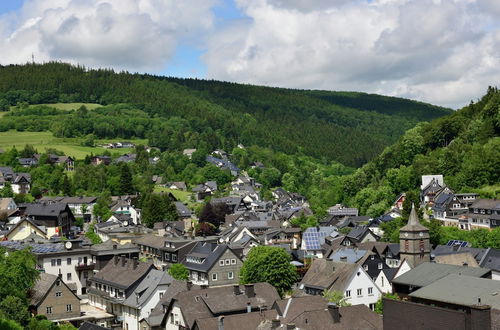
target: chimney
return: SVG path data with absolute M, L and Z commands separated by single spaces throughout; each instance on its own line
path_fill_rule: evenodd
M 279 319 L 274 319 L 272 320 L 271 329 L 277 329 L 279 328 L 281 324 Z
M 252 310 L 251 303 L 249 302 L 247 302 L 247 313 L 250 313 Z
M 252 284 L 245 284 L 245 293 L 248 298 L 256 297 L 255 296 L 255 292 L 254 285 Z
M 233 285 L 233 291 L 235 295 L 237 295 L 241 294 L 240 290 L 239 285 Z
M 187 281 L 186 285 L 187 283 L 187 291 L 190 291 L 192 287 L 193 283 L 191 281 Z
M 292 330 L 296 329 L 295 324 L 293 323 L 289 323 L 286 325 L 286 329 L 288 330 Z
M 134 258 L 133 261 L 133 268 L 134 270 L 137 269 L 139 262 L 137 258 Z
M 333 323 L 339 323 L 340 321 L 339 307 L 334 303 L 328 303 L 328 310 L 330 313 L 333 320 Z
M 224 316 L 219 316 L 218 319 L 218 330 L 224 330 Z
M 125 267 L 126 263 L 126 258 L 122 256 L 121 259 L 121 266 L 124 267 Z
M 115 266 L 118 265 L 119 257 L 120 256 L 115 255 L 114 258 L 114 264 Z

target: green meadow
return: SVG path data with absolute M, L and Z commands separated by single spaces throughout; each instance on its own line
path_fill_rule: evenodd
M 63 152 L 67 155 L 71 156 L 77 159 L 82 159 L 87 155 L 92 153 L 95 155 L 101 154 L 105 151 L 108 150 L 113 154 L 124 154 L 134 151 L 130 148 L 115 149 L 106 149 L 102 147 L 91 147 L 81 146 L 81 138 L 55 138 L 51 132 L 21 132 L 13 130 L 5 132 L 0 132 L 0 149 L 7 150 L 15 146 L 17 149 L 21 149 L 27 144 L 33 145 L 39 152 L 44 152 L 46 149 L 53 148 Z M 112 142 L 123 141 L 123 139 L 110 139 L 106 140 L 96 140 L 96 145 Z M 126 140 L 138 144 L 147 144 L 147 139 L 135 139 L 133 140 Z

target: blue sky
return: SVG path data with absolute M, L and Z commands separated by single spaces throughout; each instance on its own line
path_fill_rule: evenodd
M 500 0 L 464 0 L 446 1 L 424 0 L 391 1 L 379 0 L 100 0 L 0 0 L 0 65 L 24 63 L 34 54 L 37 62 L 56 60 L 97 68 L 102 67 L 180 77 L 193 77 L 290 88 L 359 91 L 409 98 L 455 108 L 459 108 L 482 96 L 489 85 L 497 85 L 500 74 Z

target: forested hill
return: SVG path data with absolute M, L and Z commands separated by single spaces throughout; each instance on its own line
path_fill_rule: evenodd
M 15 105 L 80 102 L 115 105 L 87 112 L 66 113 L 40 108 L 21 106 L 0 118 L 0 131 L 11 129 L 34 131 L 49 130 L 59 137 L 74 137 L 92 134 L 99 138 L 148 138 L 151 145 L 159 147 L 163 150 L 180 150 L 193 147 L 206 150 L 221 148 L 230 150 L 238 144 L 266 147 L 289 154 L 304 154 L 320 159 L 335 160 L 349 166 L 359 166 L 374 158 L 387 146 L 396 141 L 405 131 L 421 121 L 426 121 L 449 114 L 451 110 L 404 99 L 359 93 L 293 90 L 191 79 L 178 79 L 126 73 L 118 73 L 108 70 L 88 70 L 62 63 L 48 63 L 43 65 L 33 64 L 0 67 L 0 109 L 6 110 Z
M 378 156 L 351 175 L 343 177 L 341 185 L 342 189 L 337 196 L 341 201 L 360 208 L 360 212 L 376 216 L 386 211 L 399 193 L 410 192 L 417 195 L 422 175 L 435 174 L 442 174 L 446 184 L 456 192 L 478 192 L 485 198 L 498 198 L 500 194 L 500 92 L 497 88 L 489 87 L 486 95 L 479 100 L 451 114 L 427 123 L 421 123 L 409 130 L 394 144 L 387 148 Z

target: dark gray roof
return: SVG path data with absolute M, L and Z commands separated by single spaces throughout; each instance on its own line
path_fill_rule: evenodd
M 334 252 L 329 258 L 329 259 L 337 262 L 341 262 L 355 263 L 365 256 L 367 250 L 354 249 L 348 248 L 343 248 Z M 345 260 L 342 258 L 346 258 Z
M 413 269 L 399 276 L 393 280 L 393 283 L 413 286 L 418 287 L 424 287 L 450 274 L 457 274 L 478 277 L 483 277 L 492 273 L 489 269 L 473 267 L 442 264 L 426 262 L 419 265 Z
M 321 289 L 330 289 L 338 290 L 343 292 L 350 279 L 352 274 L 358 270 L 359 266 L 360 265 L 342 262 L 336 262 L 325 259 L 315 259 L 309 269 L 300 283 L 306 286 Z
M 500 271 L 500 249 L 488 248 L 487 250 L 482 257 L 479 262 L 479 266 L 497 271 Z
M 191 216 L 191 212 L 187 206 L 181 202 L 177 202 L 174 202 L 178 215 L 182 217 L 187 217 Z
M 110 328 L 106 328 L 86 321 L 77 329 L 82 330 L 110 330 Z
M 92 277 L 91 280 L 98 282 L 112 285 L 124 289 L 128 289 L 132 285 L 145 276 L 150 270 L 155 268 L 151 263 L 139 262 L 136 268 L 134 269 L 132 259 L 125 258 L 125 264 L 122 266 L 122 259 L 125 257 L 121 257 L 116 264 L 114 259 L 107 263 L 105 267 Z
M 40 276 L 31 290 L 30 289 L 31 295 L 31 299 L 30 304 L 36 306 L 41 303 L 43 299 L 54 283 L 58 277 L 54 275 L 46 273 L 40 273 Z
M 222 255 L 229 247 L 225 244 L 221 244 L 202 242 L 197 242 L 193 248 L 186 256 L 186 259 L 182 262 L 188 269 L 199 271 L 206 272 L 211 269 L 213 265 L 217 262 Z M 203 262 L 200 264 L 198 263 L 188 262 L 187 259 L 190 255 L 199 258 L 204 258 Z
M 500 309 L 500 281 L 496 280 L 480 278 L 462 275 L 450 274 L 410 294 L 411 297 L 421 298 L 426 299 L 467 306 L 478 305 L 478 298 L 481 298 L 481 304 L 489 305 L 494 309 Z
M 50 203 L 46 204 L 42 203 L 32 203 L 27 205 L 25 210 L 25 214 L 29 216 L 52 216 L 56 217 L 66 209 L 67 205 L 66 203 Z
M 156 269 L 152 269 L 141 281 L 130 296 L 123 302 L 124 305 L 136 308 L 139 308 L 150 299 L 151 295 L 155 292 L 158 286 L 164 286 L 168 285 L 172 282 L 173 278 L 165 271 L 161 271 Z

